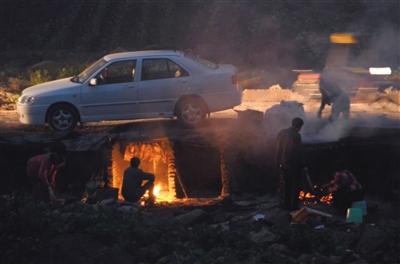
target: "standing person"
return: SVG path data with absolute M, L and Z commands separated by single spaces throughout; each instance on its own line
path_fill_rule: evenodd
M 47 201 L 55 202 L 57 199 L 55 195 L 55 190 L 57 174 L 59 173 L 59 170 L 65 166 L 65 160 L 66 150 L 65 145 L 61 143 L 58 143 L 50 147 L 49 153 L 47 153 L 35 156 L 29 159 L 27 163 L 27 174 L 32 183 L 32 192 L 34 199 L 41 201 Z
M 150 203 L 154 203 L 154 195 L 153 193 L 155 176 L 153 174 L 144 172 L 139 168 L 140 163 L 140 159 L 136 157 L 133 157 L 130 162 L 131 166 L 125 170 L 123 178 L 122 191 L 122 195 L 126 201 L 134 203 L 140 200 L 140 198 L 144 195 L 147 190 L 149 191 L 149 199 Z M 147 181 L 144 185 L 143 182 L 147 180 Z
M 297 209 L 298 203 L 298 197 L 300 188 L 302 171 L 303 164 L 302 159 L 302 143 L 301 136 L 299 132 L 305 122 L 300 118 L 296 117 L 292 121 L 291 127 L 281 130 L 277 136 L 275 157 L 277 169 L 279 174 L 279 193 L 281 206 L 287 209 L 292 210 Z

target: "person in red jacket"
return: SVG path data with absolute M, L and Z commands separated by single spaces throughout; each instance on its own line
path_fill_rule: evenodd
M 65 145 L 61 143 L 57 143 L 50 148 L 50 152 L 48 153 L 37 155 L 29 159 L 27 163 L 27 174 L 32 183 L 32 192 L 34 199 L 42 201 L 49 201 L 54 202 L 57 200 L 55 194 L 55 190 L 56 178 L 58 173 L 61 168 L 65 166 L 65 158 L 66 150 Z

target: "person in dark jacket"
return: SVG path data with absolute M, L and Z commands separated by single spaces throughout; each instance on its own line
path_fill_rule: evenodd
M 302 119 L 297 117 L 292 120 L 292 126 L 286 129 L 281 130 L 277 136 L 275 157 L 277 169 L 279 176 L 279 189 L 280 203 L 283 208 L 291 210 L 297 209 L 298 205 L 298 197 L 300 189 L 303 164 L 302 159 L 302 140 L 299 132 L 305 122 Z
M 135 202 L 139 201 L 141 197 L 145 194 L 148 189 L 149 192 L 149 201 L 154 203 L 154 195 L 153 193 L 155 176 L 153 174 L 144 172 L 139 168 L 140 163 L 140 159 L 136 157 L 133 157 L 130 162 L 131 166 L 125 170 L 123 178 L 122 191 L 122 195 L 126 201 L 135 203 Z M 144 180 L 146 182 L 143 184 Z

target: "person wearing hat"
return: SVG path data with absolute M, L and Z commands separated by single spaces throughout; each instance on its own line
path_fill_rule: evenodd
M 63 168 L 65 165 L 66 148 L 64 144 L 60 143 L 56 143 L 50 147 L 50 149 L 48 153 L 37 155 L 29 159 L 27 163 L 27 174 L 32 184 L 32 194 L 35 200 L 43 201 L 48 202 L 56 202 L 57 200 L 55 193 L 55 188 L 57 176 L 61 168 Z

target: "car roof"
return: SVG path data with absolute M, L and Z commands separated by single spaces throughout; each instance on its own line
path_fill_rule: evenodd
M 177 51 L 169 50 L 148 50 L 144 51 L 124 52 L 109 54 L 103 57 L 107 61 L 118 59 L 121 59 L 135 57 L 157 56 L 182 56 L 182 53 Z

